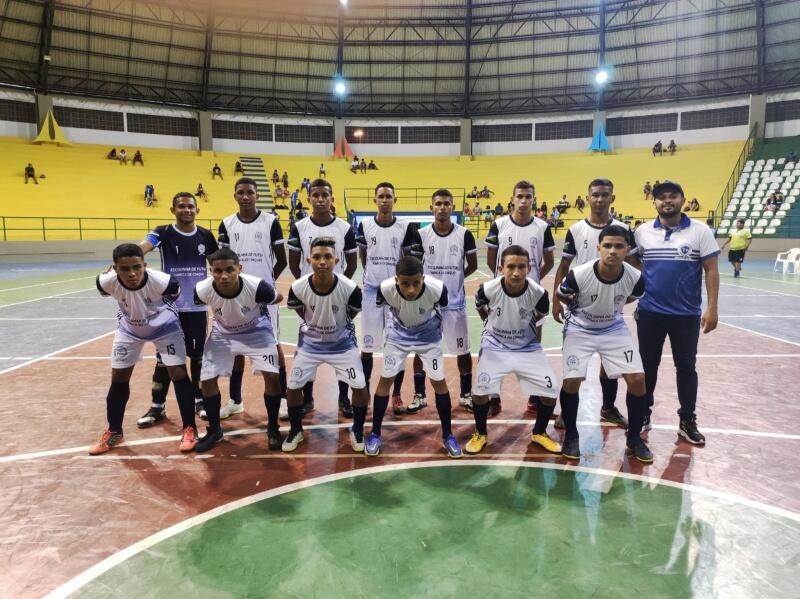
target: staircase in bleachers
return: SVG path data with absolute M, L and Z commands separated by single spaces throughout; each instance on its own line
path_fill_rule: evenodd
M 241 163 L 245 176 L 252 178 L 256 181 L 259 198 L 255 206 L 261 210 L 270 211 L 274 208 L 274 203 L 270 188 L 270 184 L 262 159 L 257 157 L 241 156 L 239 159 Z

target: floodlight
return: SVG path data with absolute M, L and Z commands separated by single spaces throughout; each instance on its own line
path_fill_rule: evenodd
M 337 95 L 342 96 L 346 93 L 346 86 L 344 82 L 345 81 L 340 80 L 336 82 L 334 86 L 334 90 Z
M 608 71 L 604 69 L 599 69 L 595 75 L 595 82 L 599 85 L 604 85 L 608 81 L 609 75 Z

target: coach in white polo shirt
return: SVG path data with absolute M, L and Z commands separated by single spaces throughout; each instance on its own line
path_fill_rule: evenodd
M 718 320 L 717 304 L 719 287 L 718 256 L 720 252 L 712 232 L 707 225 L 691 219 L 681 212 L 685 199 L 683 189 L 677 182 L 665 181 L 653 187 L 654 205 L 658 214 L 657 219 L 645 223 L 636 229 L 635 238 L 642 261 L 642 272 L 645 283 L 645 295 L 638 303 L 637 316 L 639 349 L 645 373 L 647 396 L 650 408 L 644 422 L 643 430 L 650 430 L 650 420 L 658 371 L 665 339 L 669 337 L 676 372 L 680 423 L 678 435 L 695 445 L 705 445 L 705 438 L 697 429 L 695 411 L 698 383 L 695 365 L 699 332 L 708 333 L 716 328 Z M 706 278 L 707 306 L 703 313 L 701 288 L 703 270 Z

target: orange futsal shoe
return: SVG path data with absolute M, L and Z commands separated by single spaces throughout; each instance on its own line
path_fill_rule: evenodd
M 179 449 L 182 452 L 189 452 L 194 451 L 197 444 L 197 432 L 194 427 L 188 426 L 183 431 Z
M 89 452 L 90 455 L 100 455 L 109 451 L 114 447 L 123 442 L 123 434 L 118 432 L 113 432 L 107 429 L 102 435 L 99 441 L 90 447 Z

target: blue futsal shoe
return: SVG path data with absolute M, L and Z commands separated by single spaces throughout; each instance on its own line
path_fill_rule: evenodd
M 380 454 L 381 446 L 381 440 L 380 436 L 374 433 L 370 433 L 367 437 L 365 442 L 364 453 L 368 456 L 377 456 Z
M 448 455 L 451 458 L 457 459 L 462 457 L 462 451 L 460 446 L 454 435 L 451 434 L 444 438 L 442 444 Z

